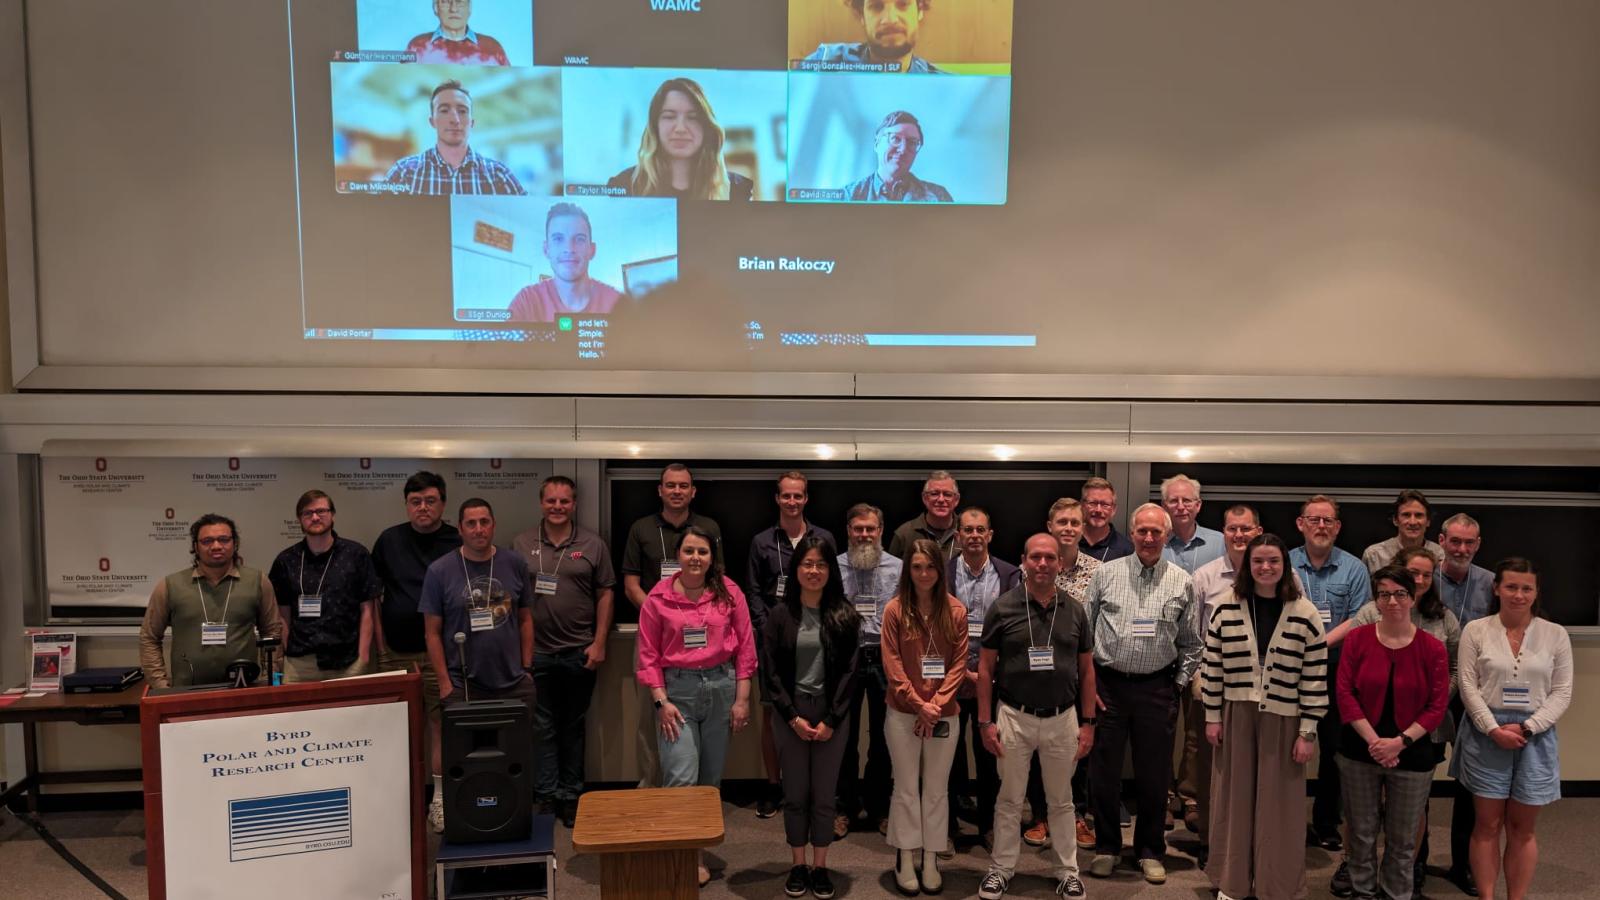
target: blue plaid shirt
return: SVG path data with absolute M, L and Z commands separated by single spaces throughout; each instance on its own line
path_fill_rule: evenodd
M 526 195 L 526 190 L 504 164 L 469 150 L 460 167 L 452 168 L 441 156 L 435 146 L 423 153 L 403 158 L 392 166 L 385 179 L 388 183 L 408 186 L 410 194 L 422 195 L 479 194 L 502 195 Z

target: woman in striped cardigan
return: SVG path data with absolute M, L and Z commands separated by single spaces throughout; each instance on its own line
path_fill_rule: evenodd
M 1305 765 L 1315 753 L 1316 725 L 1328 709 L 1327 648 L 1317 608 L 1301 594 L 1289 570 L 1285 543 L 1273 534 L 1262 534 L 1250 542 L 1236 577 L 1233 594 L 1215 606 L 1208 623 L 1202 671 L 1207 741 L 1212 745 L 1211 848 L 1207 871 L 1221 898 L 1304 898 L 1307 892 L 1303 846 Z

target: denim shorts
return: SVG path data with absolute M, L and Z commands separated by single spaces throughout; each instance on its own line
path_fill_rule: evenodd
M 1552 728 L 1532 736 L 1521 750 L 1504 750 L 1474 725 L 1468 716 L 1463 716 L 1457 735 L 1450 771 L 1469 793 L 1489 799 L 1510 799 L 1529 806 L 1546 805 L 1560 798 L 1559 754 L 1556 729 Z M 1520 710 L 1494 710 L 1495 721 L 1502 725 L 1524 721 L 1529 714 Z

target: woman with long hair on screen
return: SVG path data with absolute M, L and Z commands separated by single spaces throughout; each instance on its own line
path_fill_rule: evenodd
M 856 738 L 848 718 L 859 656 L 861 618 L 845 595 L 843 579 L 831 545 L 820 538 L 805 538 L 793 550 L 785 575 L 783 599 L 770 608 L 760 640 L 760 671 L 774 714 L 769 719 L 779 756 L 783 782 L 785 835 L 792 852 L 792 868 L 784 889 L 787 896 L 833 897 L 834 889 L 827 867 L 828 848 L 834 839 L 835 791 L 847 741 Z M 812 847 L 813 865 L 806 866 L 806 846 Z
M 607 186 L 625 188 L 631 196 L 675 197 L 680 199 L 751 200 L 754 186 L 750 178 L 727 171 L 723 156 L 725 135 L 700 85 L 692 79 L 679 77 L 663 82 L 652 99 L 645 128 L 640 141 L 637 163 L 610 179 Z
M 888 843 L 897 849 L 896 884 L 904 894 L 937 893 L 943 888 L 936 855 L 949 846 L 948 776 L 955 754 L 958 714 L 957 693 L 966 680 L 968 648 L 967 609 L 948 589 L 946 564 L 938 544 L 925 538 L 914 541 L 904 563 L 896 596 L 883 608 L 881 632 L 881 656 L 887 683 L 887 709 L 884 733 L 890 751 L 894 786 L 887 832 Z
M 655 584 L 641 609 L 637 637 L 639 648 L 636 676 L 649 689 L 655 706 L 662 787 L 720 786 L 730 733 L 743 730 L 750 722 L 750 681 L 758 665 L 746 600 L 737 586 L 723 575 L 723 564 L 716 558 L 713 535 L 696 526 L 686 528 L 677 553 L 680 572 Z M 703 887 L 711 876 L 702 860 L 697 873 Z
M 1496 565 L 1490 613 L 1463 628 L 1459 654 L 1460 695 L 1465 711 L 1451 764 L 1452 773 L 1473 796 L 1476 818 L 1469 853 L 1476 884 L 1483 897 L 1492 897 L 1503 871 L 1508 900 L 1525 899 L 1539 855 L 1534 831 L 1540 808 L 1561 797 L 1556 723 L 1570 705 L 1573 688 L 1573 658 L 1568 630 L 1541 616 L 1537 570 L 1527 559 L 1512 556 Z

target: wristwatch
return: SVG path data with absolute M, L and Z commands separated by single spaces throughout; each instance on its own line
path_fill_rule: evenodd
M 655 699 L 652 701 L 655 709 L 660 710 L 663 706 L 664 701 L 659 699 Z
M 1317 740 L 1318 734 L 1315 730 L 1299 732 L 1298 737 L 1309 742 L 1314 742 Z
M 1415 739 L 1406 734 L 1402 733 L 1400 736 L 1404 747 L 1409 748 L 1415 743 Z
M 1525 740 L 1530 739 L 1534 736 L 1534 732 L 1529 728 L 1526 722 L 1518 723 L 1518 725 Z
M 1079 725 L 1087 725 L 1094 726 L 1097 722 L 1097 717 L 1093 716 L 1088 716 L 1084 717 L 1079 717 Z
M 981 728 L 984 727 L 993 726 L 995 723 L 992 721 L 980 721 L 977 726 Z

